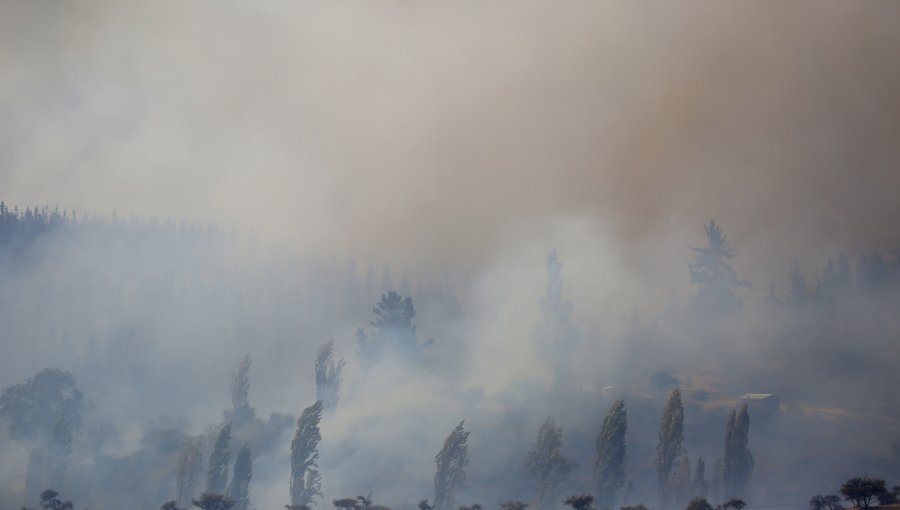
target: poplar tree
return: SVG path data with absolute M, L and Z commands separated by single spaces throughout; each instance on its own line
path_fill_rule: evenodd
M 223 495 L 224 493 L 228 479 L 228 470 L 230 459 L 230 446 L 232 425 L 228 422 L 221 430 L 214 445 L 213 451 L 209 458 L 207 484 L 206 493 Z
M 724 498 L 742 498 L 754 467 L 754 459 L 748 447 L 748 437 L 750 422 L 748 407 L 744 403 L 739 411 L 731 410 L 726 427 L 725 442 L 725 452 L 723 468 Z
M 195 483 L 202 470 L 203 456 L 199 445 L 195 441 L 191 441 L 180 451 L 178 462 L 178 469 L 176 477 L 176 503 L 185 505 L 190 503 L 193 499 Z
M 234 510 L 247 510 L 249 503 L 249 492 L 252 475 L 252 456 L 249 448 L 245 443 L 238 452 L 234 466 L 232 479 L 227 492 L 227 497 L 235 502 Z
M 627 459 L 627 453 L 625 439 L 627 427 L 627 414 L 623 399 L 615 401 L 609 409 L 596 442 L 596 449 L 597 457 L 594 464 L 594 474 L 596 486 L 596 500 L 600 508 L 615 508 L 617 492 L 625 485 L 625 470 Z
M 671 394 L 664 408 L 659 433 L 656 462 L 659 497 L 661 508 L 668 508 L 672 493 L 671 483 L 674 468 L 684 452 L 683 422 L 684 413 L 680 391 L 677 387 Z
M 705 478 L 705 462 L 702 457 L 699 457 L 696 463 L 693 479 L 693 498 L 705 498 L 708 496 L 709 486 Z
M 315 503 L 315 498 L 321 496 L 321 477 L 318 468 L 317 461 L 319 457 L 318 447 L 321 437 L 319 426 L 322 417 L 323 403 L 319 400 L 303 411 L 297 422 L 297 429 L 291 445 L 291 473 L 290 486 L 291 506 L 308 506 Z
M 330 340 L 320 347 L 315 363 L 316 385 L 316 392 L 318 400 L 323 402 L 324 409 L 329 410 L 334 410 L 337 406 L 340 395 L 340 387 L 342 380 L 342 371 L 345 365 L 343 357 L 335 361 L 333 353 L 334 349 L 334 341 Z
M 564 487 L 566 479 L 575 466 L 564 457 L 561 452 L 563 446 L 562 427 L 557 426 L 553 418 L 548 418 L 540 428 L 536 444 L 525 460 L 525 467 L 536 489 L 536 503 L 535 507 L 539 510 L 547 510 L 557 507 L 558 497 Z
M 464 421 L 461 421 L 453 430 L 446 439 L 441 449 L 435 457 L 436 469 L 434 480 L 435 499 L 433 509 L 438 510 L 451 510 L 454 506 L 458 492 L 466 487 L 466 476 L 465 469 L 468 464 L 468 454 L 467 439 L 470 433 L 464 430 Z

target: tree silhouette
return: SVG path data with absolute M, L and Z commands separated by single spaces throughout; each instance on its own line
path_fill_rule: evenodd
M 182 504 L 189 503 L 193 498 L 195 483 L 202 470 L 203 456 L 199 444 L 195 441 L 191 441 L 179 452 L 178 467 L 176 478 L 176 502 Z
M 210 493 L 206 492 L 201 495 L 201 497 L 192 501 L 193 505 L 204 510 L 227 510 L 236 505 L 234 501 L 220 494 Z
M 342 380 L 342 371 L 345 365 L 343 358 L 335 360 L 333 355 L 334 345 L 334 341 L 330 339 L 327 343 L 320 347 L 315 363 L 316 385 L 316 391 L 317 399 L 323 402 L 324 409 L 329 410 L 334 410 L 337 406 L 340 394 L 340 387 Z
M 52 457 L 71 450 L 71 437 L 80 427 L 83 395 L 76 387 L 74 379 L 68 372 L 48 368 L 28 379 L 25 383 L 7 387 L 0 396 L 0 416 L 7 421 L 10 436 L 29 450 L 25 489 L 27 494 L 33 494 L 47 485 L 50 477 L 61 478 L 61 471 L 48 472 L 47 467 L 55 464 Z M 67 456 L 56 460 L 66 462 Z
M 436 468 L 434 479 L 435 500 L 434 505 L 434 510 L 448 510 L 452 508 L 455 502 L 457 493 L 466 486 L 466 476 L 465 469 L 468 464 L 468 452 L 467 441 L 469 434 L 463 427 L 465 421 L 461 421 L 453 430 L 446 439 L 441 449 L 435 458 Z
M 749 283 L 737 277 L 737 273 L 729 262 L 735 255 L 735 251 L 731 246 L 726 236 L 712 219 L 705 227 L 707 241 L 707 245 L 703 247 L 690 247 L 696 254 L 696 258 L 689 266 L 692 283 L 698 286 L 694 303 L 695 307 L 709 310 L 720 310 L 724 311 L 739 308 L 740 300 L 736 294 L 736 290 L 742 287 L 749 287 Z
M 252 474 L 252 456 L 249 448 L 245 443 L 238 452 L 234 466 L 232 479 L 227 492 L 228 497 L 235 501 L 235 510 L 247 510 L 249 503 L 249 493 Z
M 321 439 L 319 424 L 322 418 L 323 406 L 322 400 L 305 409 L 297 422 L 297 430 L 291 445 L 291 471 L 290 490 L 292 505 L 308 505 L 313 504 L 316 497 L 321 495 L 321 477 L 318 471 L 318 445 Z
M 742 497 L 754 468 L 754 461 L 748 447 L 748 435 L 750 423 L 749 413 L 747 405 L 743 404 L 739 411 L 732 410 L 726 426 L 725 447 L 725 453 L 723 469 L 723 476 L 725 497 L 734 498 Z
M 217 437 L 213 450 L 209 458 L 207 478 L 207 493 L 212 494 L 224 494 L 228 480 L 228 471 L 231 449 L 230 451 L 231 432 L 232 428 L 231 423 L 227 423 L 221 430 Z
M 573 495 L 564 500 L 563 504 L 570 506 L 575 510 L 587 510 L 591 509 L 594 501 L 594 497 L 589 494 L 581 494 L 579 495 Z
M 656 464 L 660 506 L 667 507 L 672 496 L 672 475 L 677 463 L 684 454 L 683 444 L 684 440 L 683 429 L 684 413 L 680 391 L 677 387 L 671 394 L 665 406 L 661 421 L 657 451 Z
M 602 426 L 596 442 L 596 451 L 597 455 L 594 465 L 594 476 L 596 485 L 597 503 L 602 508 L 613 508 L 616 502 L 617 491 L 625 485 L 625 470 L 627 459 L 625 439 L 627 427 L 627 414 L 623 399 L 615 401 L 609 409 Z
M 536 496 L 535 507 L 539 510 L 551 509 L 556 507 L 558 495 L 563 490 L 566 479 L 575 466 L 564 457 L 561 452 L 563 445 L 562 430 L 552 418 L 548 418 L 540 428 L 537 440 L 532 450 L 527 456 L 525 462 L 525 468 L 536 489 Z
M 255 420 L 255 410 L 250 406 L 249 399 L 249 390 L 250 386 L 249 371 L 252 362 L 249 354 L 245 354 L 242 359 L 237 370 L 232 377 L 232 386 L 231 393 L 233 405 L 233 413 L 231 417 L 235 425 L 238 430 Z
M 847 501 L 852 501 L 857 508 L 869 508 L 873 500 L 887 491 L 885 480 L 866 477 L 853 477 L 843 484 L 840 491 Z

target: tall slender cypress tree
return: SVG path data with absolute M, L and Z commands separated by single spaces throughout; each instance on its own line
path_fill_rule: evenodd
M 457 493 L 465 487 L 466 481 L 465 469 L 468 464 L 468 458 L 467 439 L 470 432 L 463 430 L 464 421 L 461 421 L 453 430 L 446 439 L 441 450 L 435 457 L 436 469 L 434 480 L 435 501 L 434 510 L 448 510 L 454 507 Z
M 232 479 L 227 492 L 227 497 L 235 502 L 234 510 L 247 510 L 249 503 L 249 492 L 252 475 L 252 456 L 249 448 L 245 443 L 239 451 L 235 462 Z
M 748 437 L 750 422 L 748 407 L 745 403 L 739 410 L 731 410 L 726 427 L 725 444 L 725 452 L 723 468 L 724 498 L 743 498 L 746 487 L 748 483 L 754 467 L 754 459 L 748 447 Z
M 230 461 L 230 446 L 232 425 L 228 422 L 221 430 L 214 445 L 214 449 L 209 459 L 208 470 L 207 487 L 206 492 L 213 494 L 223 495 L 228 481 L 228 469 Z
M 660 506 L 664 509 L 668 508 L 672 494 L 672 486 L 671 486 L 673 471 L 684 452 L 683 422 L 684 413 L 680 391 L 677 387 L 671 394 L 664 408 L 660 427 L 656 463 Z
M 297 430 L 291 445 L 291 475 L 290 486 L 291 504 L 295 506 L 308 506 L 314 503 L 315 498 L 321 496 L 321 477 L 318 468 L 317 461 L 319 457 L 318 447 L 321 437 L 319 426 L 322 416 L 323 404 L 320 400 L 304 410 L 297 423 Z
M 615 508 L 617 492 L 625 485 L 625 470 L 627 459 L 627 453 L 625 439 L 627 427 L 627 414 L 623 399 L 615 401 L 609 409 L 596 442 L 597 457 L 594 466 L 594 474 L 596 485 L 596 501 L 600 508 Z

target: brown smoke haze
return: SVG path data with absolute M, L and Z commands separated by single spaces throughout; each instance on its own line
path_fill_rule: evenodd
M 580 236 L 598 235 L 632 265 L 667 252 L 673 260 L 651 270 L 684 286 L 689 245 L 702 242 L 702 222 L 715 217 L 738 249 L 737 269 L 762 287 L 785 273 L 791 258 L 819 260 L 829 252 L 896 248 L 900 184 L 900 4 L 893 2 L 447 2 L 42 2 L 6 0 L 0 10 L 0 189 L 8 204 L 44 204 L 97 213 L 181 218 L 249 228 L 301 246 L 410 262 L 426 260 L 484 263 L 512 245 L 539 240 L 544 254 L 561 226 L 575 221 Z

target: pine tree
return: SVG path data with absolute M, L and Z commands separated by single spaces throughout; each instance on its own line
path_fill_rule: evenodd
M 807 283 L 797 261 L 794 262 L 791 267 L 790 275 L 791 287 L 789 301 L 794 307 L 801 307 L 807 302 L 808 294 Z
M 380 300 L 372 310 L 376 317 L 369 323 L 375 328 L 371 335 L 357 335 L 360 351 L 363 355 L 371 360 L 377 360 L 387 352 L 403 355 L 422 356 L 429 343 L 420 344 L 417 338 L 416 327 L 412 322 L 416 313 L 411 297 L 404 297 L 398 292 L 391 290 L 387 294 L 383 294 Z
M 618 490 L 624 486 L 627 457 L 625 438 L 627 427 L 627 414 L 623 400 L 619 399 L 612 404 L 605 418 L 596 442 L 597 457 L 594 466 L 594 472 L 597 502 L 600 508 L 614 508 Z
M 695 308 L 726 310 L 737 309 L 740 304 L 740 300 L 735 291 L 741 287 L 749 287 L 749 283 L 739 278 L 729 261 L 735 256 L 735 251 L 729 243 L 726 236 L 712 219 L 705 227 L 707 242 L 706 247 L 690 247 L 697 255 L 695 261 L 689 264 L 692 283 L 698 286 L 694 304 Z
M 739 411 L 731 410 L 726 427 L 725 444 L 725 452 L 723 468 L 724 498 L 742 498 L 754 467 L 754 459 L 748 447 L 748 436 L 750 423 L 748 407 L 744 403 Z
M 207 484 L 206 493 L 217 494 L 224 494 L 228 479 L 228 470 L 230 459 L 230 446 L 232 425 L 228 422 L 221 430 L 214 445 L 213 451 L 209 458 Z
M 538 302 L 538 306 L 541 313 L 541 322 L 538 327 L 536 333 L 538 341 L 541 346 L 544 359 L 548 360 L 553 370 L 555 383 L 558 387 L 567 388 L 572 384 L 572 373 L 571 366 L 573 353 L 579 341 L 579 333 L 569 319 L 574 305 L 563 297 L 564 281 L 562 273 L 562 264 L 555 249 L 548 254 L 546 261 L 546 283 L 545 294 Z
M 345 365 L 344 359 L 342 358 L 336 361 L 333 356 L 334 344 L 334 340 L 330 340 L 320 348 L 315 363 L 316 385 L 316 391 L 318 400 L 322 401 L 325 410 L 334 410 L 337 406 L 340 395 L 340 387 L 342 380 L 342 371 Z
M 249 390 L 250 386 L 249 371 L 252 362 L 249 354 L 245 354 L 238 368 L 237 372 L 233 374 L 232 381 L 232 388 L 231 392 L 233 405 L 233 413 L 231 418 L 234 422 L 237 429 L 241 428 L 255 419 L 255 410 L 249 405 Z
M 684 453 L 684 446 L 683 427 L 684 413 L 680 391 L 677 387 L 671 394 L 665 406 L 661 421 L 657 451 L 656 465 L 659 495 L 659 500 L 662 508 L 669 508 L 672 493 L 672 475 L 678 461 Z
M 227 491 L 228 498 L 235 501 L 235 510 L 247 510 L 249 505 L 249 492 L 252 475 L 252 456 L 249 448 L 246 444 L 241 447 L 236 458 L 231 482 Z
M 315 503 L 315 498 L 321 496 L 321 477 L 318 468 L 317 461 L 319 457 L 318 446 L 321 439 L 319 424 L 322 418 L 323 404 L 321 400 L 304 410 L 297 422 L 297 429 L 291 445 L 291 469 L 290 492 L 292 505 L 308 506 Z
M 191 441 L 180 451 L 178 463 L 179 465 L 176 477 L 176 502 L 179 504 L 188 504 L 192 501 L 194 494 L 194 486 L 196 481 L 202 470 L 203 457 L 200 446 L 195 441 Z
M 455 505 L 457 493 L 466 487 L 466 474 L 465 469 L 468 464 L 468 454 L 467 439 L 470 433 L 464 430 L 464 421 L 461 421 L 453 430 L 446 439 L 441 449 L 435 457 L 436 469 L 434 477 L 434 489 L 435 495 L 434 510 L 451 510 Z
M 535 507 L 539 510 L 551 510 L 557 507 L 558 497 L 563 489 L 567 478 L 575 466 L 562 455 L 563 440 L 562 436 L 563 432 L 562 427 L 557 426 L 553 418 L 548 418 L 540 428 L 536 444 L 525 460 L 525 467 L 536 489 L 536 496 Z

